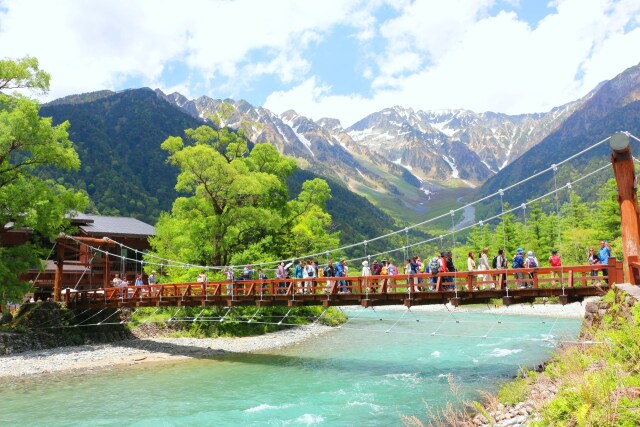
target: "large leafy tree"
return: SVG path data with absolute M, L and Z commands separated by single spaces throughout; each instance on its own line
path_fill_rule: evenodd
M 11 92 L 15 89 L 30 89 L 37 92 L 46 92 L 49 88 L 49 75 L 40 69 L 36 59 L 27 57 L 19 60 L 0 60 L 0 242 L 10 223 L 12 228 L 29 228 L 32 236 L 53 238 L 66 224 L 65 216 L 70 209 L 84 209 L 87 200 L 84 195 L 68 190 L 51 180 L 40 179 L 37 174 L 42 168 L 51 167 L 69 170 L 79 168 L 78 156 L 68 138 L 68 122 L 53 127 L 50 118 L 39 117 L 39 104 L 26 96 Z M 0 246 L 0 303 L 21 298 L 29 288 L 29 284 L 19 280 L 19 276 L 31 266 L 39 266 L 43 251 L 36 242 L 18 246 Z
M 180 169 L 175 190 L 188 194 L 175 200 L 171 213 L 162 214 L 156 226 L 156 235 L 150 242 L 158 254 L 192 263 L 221 266 L 268 260 L 274 257 L 296 257 L 308 252 L 336 247 L 338 237 L 327 232 L 332 219 L 325 211 L 325 202 L 330 196 L 330 188 L 324 180 L 316 179 L 305 182 L 297 198 L 289 201 L 286 178 L 296 167 L 294 159 L 282 156 L 271 144 L 257 144 L 250 151 L 243 135 L 225 128 L 219 129 L 207 126 L 185 130 L 185 138 L 171 136 L 162 143 L 162 148 L 169 153 L 168 162 Z

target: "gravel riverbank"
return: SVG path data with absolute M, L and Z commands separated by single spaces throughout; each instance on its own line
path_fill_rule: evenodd
M 15 355 L 0 357 L 0 379 L 5 379 L 70 371 L 76 372 L 123 365 L 131 365 L 143 363 L 168 361 L 219 355 L 227 353 L 242 353 L 262 351 L 288 346 L 328 332 L 334 328 L 322 325 L 308 325 L 258 336 L 233 338 L 168 338 L 170 337 L 133 339 L 122 341 L 112 344 L 73 346 L 26 352 Z

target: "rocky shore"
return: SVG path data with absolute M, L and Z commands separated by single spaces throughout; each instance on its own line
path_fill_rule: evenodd
M 182 360 L 220 355 L 228 353 L 244 353 L 270 350 L 294 344 L 330 331 L 332 327 L 321 325 L 308 325 L 259 336 L 232 338 L 184 338 L 150 337 L 129 339 L 110 344 L 96 344 L 54 348 L 24 352 L 19 354 L 0 357 L 0 379 L 18 378 L 28 376 L 69 371 L 80 372 L 122 365 L 133 365 L 143 363 Z

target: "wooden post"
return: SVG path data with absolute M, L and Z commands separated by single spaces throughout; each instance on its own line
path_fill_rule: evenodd
M 610 144 L 612 151 L 611 160 L 618 189 L 618 194 L 617 199 L 620 205 L 621 215 L 621 229 L 623 248 L 623 272 L 625 281 L 632 281 L 633 279 L 630 274 L 631 270 L 629 264 L 628 257 L 640 255 L 640 219 L 638 207 L 637 193 L 633 160 L 629 140 L 629 136 L 624 133 L 620 132 L 611 136 L 610 140 Z
M 64 262 L 64 247 L 61 245 L 56 245 L 56 268 L 54 280 L 54 293 L 53 297 L 55 302 L 61 302 L 61 293 L 62 281 Z

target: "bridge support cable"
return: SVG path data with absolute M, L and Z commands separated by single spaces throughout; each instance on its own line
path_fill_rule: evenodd
M 36 329 L 45 329 L 58 328 L 56 327 L 50 327 L 52 326 L 47 327 L 43 327 L 44 325 L 52 323 L 54 321 L 59 319 L 60 318 L 55 318 L 53 319 L 49 319 L 36 325 L 31 328 Z M 81 316 L 91 310 L 91 308 L 87 308 L 81 312 L 74 312 L 73 316 L 69 319 L 66 320 L 70 322 L 79 316 Z
M 327 312 L 328 308 L 325 308 L 322 312 L 312 324 L 312 325 L 316 325 L 324 315 Z
M 425 244 L 439 240 L 441 251 L 444 251 L 443 242 L 444 237 L 449 236 L 450 233 L 446 233 L 435 237 L 423 240 L 409 245 L 411 247 L 416 247 L 414 246 Z M 501 218 L 505 215 L 516 211 L 521 208 L 521 205 L 507 210 L 502 209 L 502 212 L 490 217 L 482 219 L 483 223 L 487 223 L 495 219 Z M 581 176 L 572 182 L 573 185 L 604 170 L 610 167 L 610 165 L 606 164 L 588 173 Z M 555 194 L 555 190 L 551 191 L 526 202 L 524 203 L 528 206 Z M 387 254 L 388 253 L 404 249 L 401 247 L 370 255 L 375 257 Z M 472 227 L 479 225 L 479 222 L 457 229 L 458 232 L 464 231 Z M 362 259 L 362 257 L 357 257 L 346 260 L 349 262 L 354 262 Z M 505 249 L 506 249 L 506 235 L 503 237 Z
M 169 322 L 173 322 L 177 315 L 183 308 L 184 307 L 179 307 L 175 313 L 166 321 Z
M 404 310 L 400 318 L 389 328 L 385 331 L 385 333 L 389 333 L 404 317 L 407 313 L 408 312 L 410 312 L 410 308 L 406 308 L 408 309 Z
M 355 261 L 383 255 L 387 253 L 402 250 L 435 241 L 440 240 L 441 251 L 443 248 L 443 240 L 449 233 L 445 234 L 418 242 L 406 245 L 406 241 L 404 247 L 389 250 L 375 254 L 371 254 L 367 251 L 366 257 L 361 257 L 349 259 L 348 261 Z M 173 264 L 156 263 L 145 261 L 146 265 L 155 265 L 159 267 L 161 275 L 164 275 L 164 266 L 170 267 L 185 268 L 189 267 L 194 268 L 217 269 L 221 267 L 217 266 L 197 266 L 181 262 L 177 262 Z M 98 247 L 87 245 L 92 250 L 116 257 L 124 261 L 140 262 L 142 261 L 118 255 L 111 254 L 107 251 Z M 515 209 L 511 209 L 508 211 L 504 211 L 504 190 L 501 190 L 500 194 L 501 202 L 501 213 L 490 218 L 485 218 L 483 222 L 487 222 L 494 218 L 502 217 Z M 592 175 L 608 167 L 608 165 L 593 171 L 573 181 L 575 183 Z M 556 193 L 553 191 L 535 199 L 528 201 L 526 205 L 530 204 Z M 480 224 L 477 222 L 468 226 L 455 230 L 455 232 L 464 231 L 470 227 Z M 503 224 L 503 243 L 506 250 L 506 234 L 504 230 L 504 222 Z M 326 251 L 327 262 L 329 261 L 331 251 Z M 78 241 L 72 236 L 66 236 L 67 238 Z M 119 245 L 121 243 L 108 239 Z M 367 240 L 367 245 L 372 241 Z M 438 219 L 445 215 L 443 213 Z
M 572 195 L 572 184 L 567 182 L 566 186 L 568 190 L 569 203 L 569 207 L 571 212 L 571 217 L 572 227 L 574 231 L 576 226 L 575 219 L 575 214 Z M 577 233 L 573 233 L 574 253 L 574 258 L 575 262 L 579 262 L 579 258 L 577 238 Z
M 156 310 L 144 320 L 141 324 L 146 324 L 149 320 L 150 319 L 156 314 L 157 314 L 159 310 L 160 312 L 160 308 L 156 308 Z
M 159 266 L 163 275 L 163 266 L 174 267 L 208 269 L 223 269 L 227 266 L 205 266 L 192 264 L 161 257 L 148 252 L 144 255 L 161 262 L 158 263 L 145 261 L 147 264 Z M 510 185 L 504 189 L 476 200 L 454 210 L 454 212 L 460 211 L 476 204 L 491 199 L 500 193 L 502 205 L 502 196 L 504 192 L 535 178 L 551 170 L 551 167 L 538 172 L 515 183 Z M 368 243 L 389 237 L 397 234 L 403 231 L 415 228 L 443 218 L 447 215 L 443 214 L 398 230 L 379 236 L 369 239 L 366 242 Z M 595 148 L 608 141 L 612 137 L 608 137 L 570 156 L 554 165 L 556 167 L 570 161 Z M 334 252 L 344 250 L 364 244 L 365 241 L 347 245 L 324 252 L 328 254 Z M 278 260 L 254 264 L 257 266 L 262 267 L 277 264 L 285 260 Z M 323 253 L 315 253 L 302 256 L 298 258 L 313 258 L 321 255 Z M 119 242 L 115 242 L 123 248 L 135 251 L 138 251 Z M 638 138 L 628 134 L 637 140 Z M 119 257 L 124 260 L 127 257 Z M 416 245 L 405 245 L 409 247 Z M 135 262 L 141 262 L 136 259 Z
M 77 324 L 73 325 L 73 327 L 78 327 L 83 325 L 84 323 L 85 322 L 95 317 L 104 311 L 106 310 L 104 309 L 100 309 L 100 310 L 86 319 Z

